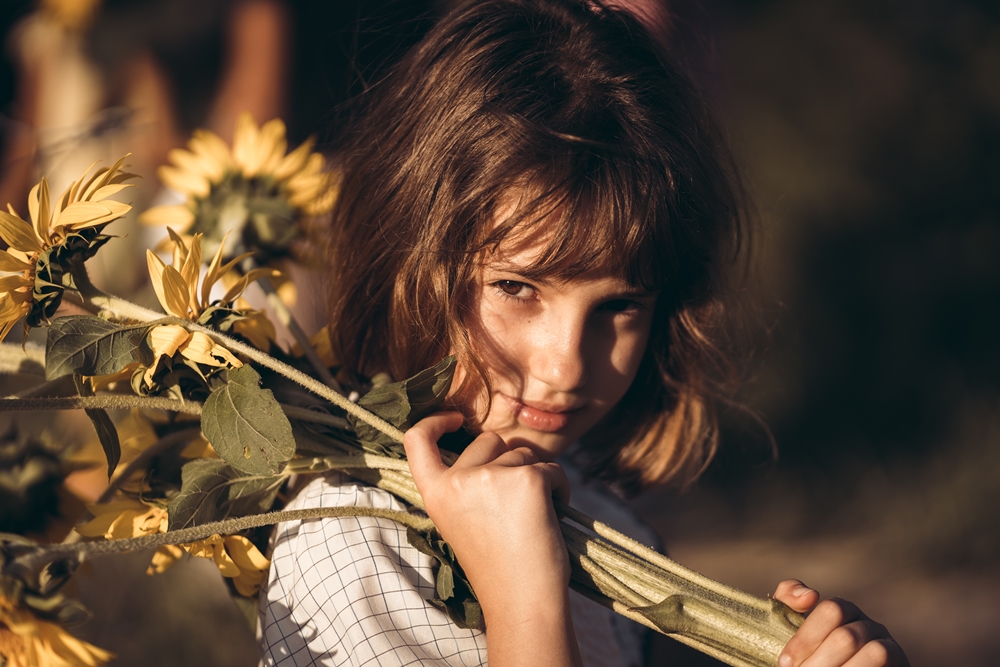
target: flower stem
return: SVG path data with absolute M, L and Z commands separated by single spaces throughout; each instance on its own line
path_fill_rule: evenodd
M 49 397 L 27 398 L 0 398 L 0 411 L 20 411 L 65 410 L 98 408 L 109 409 L 120 409 L 141 408 L 166 410 L 196 415 L 201 414 L 202 405 L 194 401 L 180 401 L 168 398 L 112 394 L 104 394 L 90 397 Z
M 31 568 L 66 557 L 81 557 L 102 555 L 149 549 L 163 546 L 190 543 L 216 535 L 229 535 L 250 529 L 282 522 L 310 519 L 350 516 L 362 516 L 389 519 L 421 531 L 432 529 L 433 525 L 430 519 L 406 512 L 377 508 L 346 506 L 272 512 L 224 520 L 183 529 L 126 539 L 75 543 L 76 544 L 43 545 L 18 559 L 23 566 Z
M 270 279 L 266 277 L 262 277 L 256 280 L 265 294 L 269 304 L 275 312 L 281 322 L 290 332 L 302 350 L 306 358 L 313 367 L 324 384 L 339 393 L 345 393 L 342 388 L 319 357 L 308 338 L 288 307 L 281 299 L 276 289 Z M 252 262 L 249 258 L 246 262 Z
M 384 420 L 351 402 L 341 394 L 306 374 L 252 347 L 211 329 L 180 318 L 165 318 L 170 322 L 183 326 L 190 331 L 198 331 L 207 335 L 221 345 L 232 351 L 243 355 L 251 360 L 284 376 L 344 410 L 348 413 L 401 443 L 404 433 Z M 90 298 L 90 303 L 97 305 L 105 312 L 122 318 L 146 322 L 164 320 L 164 315 L 138 306 L 118 297 L 104 295 Z

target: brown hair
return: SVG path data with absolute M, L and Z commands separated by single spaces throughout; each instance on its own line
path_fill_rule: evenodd
M 335 353 L 354 371 L 367 375 L 386 370 L 396 378 L 408 377 L 454 350 L 474 390 L 488 391 L 486 368 L 473 352 L 465 320 L 474 294 L 477 259 L 515 231 L 520 235 L 558 206 L 562 211 L 538 274 L 568 278 L 596 265 L 608 265 L 617 277 L 659 294 L 650 341 L 639 374 L 621 403 L 583 441 L 590 471 L 630 492 L 657 481 L 692 481 L 706 466 L 716 447 L 717 427 L 712 405 L 726 364 L 720 346 L 725 274 L 739 259 L 744 222 L 741 191 L 728 155 L 693 85 L 664 55 L 642 25 L 629 14 L 596 3 L 567 0 L 489 0 L 470 3 L 442 20 L 385 80 L 373 87 L 359 122 L 350 131 L 342 157 L 344 176 L 331 234 L 331 328 Z M 512 193 L 527 191 L 534 197 L 500 225 L 496 213 Z

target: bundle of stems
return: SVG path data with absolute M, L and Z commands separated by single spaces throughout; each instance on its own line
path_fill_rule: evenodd
M 734 667 L 776 667 L 780 652 L 802 621 L 803 617 L 776 600 L 759 598 L 714 581 L 688 569 L 607 526 L 557 501 L 556 507 L 572 567 L 571 586 L 585 596 L 629 618 L 683 642 Z M 278 522 L 317 517 L 364 515 L 391 519 L 417 529 L 433 525 L 422 513 L 396 512 L 366 508 L 340 507 L 250 515 L 154 535 L 123 540 L 42 546 L 20 559 L 24 566 L 37 566 L 61 557 L 113 553 L 189 542 L 216 534 L 227 534 Z M 227 349 L 286 377 L 401 443 L 403 432 L 350 400 L 333 388 L 255 348 L 187 320 L 170 318 L 106 294 L 84 299 L 79 303 L 102 317 L 147 322 L 168 322 L 205 334 Z M 340 450 L 328 456 L 293 458 L 280 474 L 285 475 L 340 471 L 395 494 L 418 511 L 424 506 L 405 460 L 369 454 L 345 442 L 335 446 Z M 83 402 L 122 401 L 121 395 L 70 399 L 47 398 L 0 398 L 0 409 L 64 409 L 68 407 L 85 407 Z M 201 405 L 196 402 L 128 396 L 127 403 L 199 414 Z M 340 425 L 344 420 L 333 415 L 289 406 L 282 406 L 289 418 Z M 0 361 L 9 373 L 15 355 L 3 344 Z M 451 463 L 456 455 L 443 451 L 446 462 Z

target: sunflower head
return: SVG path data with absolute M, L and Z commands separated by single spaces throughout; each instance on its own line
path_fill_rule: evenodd
M 280 277 L 280 272 L 267 268 L 255 269 L 233 277 L 229 288 L 221 299 L 211 300 L 212 287 L 235 271 L 240 262 L 248 258 L 248 252 L 224 263 L 222 259 L 223 248 L 220 244 L 199 287 L 203 236 L 198 232 L 188 241 L 168 227 L 173 244 L 172 264 L 166 264 L 153 251 L 146 251 L 151 280 L 160 304 L 168 314 L 242 338 L 260 349 L 268 350 L 275 337 L 274 326 L 262 312 L 250 310 L 237 310 L 234 305 L 249 284 L 261 277 Z M 151 361 L 133 371 L 132 388 L 141 395 L 159 394 L 165 391 L 180 398 L 196 398 L 209 390 L 214 378 L 222 369 L 242 367 L 242 362 L 228 350 L 215 342 L 205 333 L 188 331 L 184 326 L 171 324 L 154 327 L 147 333 L 146 346 L 151 352 Z
M 127 155 L 109 168 L 102 168 L 90 175 L 93 164 L 81 178 L 70 185 L 57 200 L 51 201 L 48 183 L 44 178 L 31 189 L 28 200 L 28 220 L 21 218 L 9 203 L 7 211 L 0 211 L 0 236 L 9 246 L 0 256 L 0 273 L 9 274 L 0 278 L 0 341 L 4 338 L 13 326 L 23 317 L 29 327 L 47 323 L 60 305 L 64 289 L 77 289 L 76 281 L 84 276 L 84 263 L 98 251 L 111 237 L 102 233 L 107 224 L 127 213 L 132 206 L 109 198 L 134 185 L 125 183 L 136 175 L 121 170 Z
M 0 534 L 0 656 L 7 667 L 26 667 L 38 665 L 64 665 L 72 667 L 99 667 L 114 657 L 111 653 L 73 637 L 62 626 L 83 621 L 89 616 L 87 610 L 76 601 L 66 598 L 60 591 L 79 564 L 75 557 L 50 563 L 37 572 L 31 572 L 16 562 L 16 558 L 36 550 L 40 546 L 16 535 Z
M 170 225 L 185 233 L 202 233 L 207 253 L 221 246 L 225 260 L 250 251 L 261 264 L 292 253 L 295 243 L 304 239 L 303 219 L 328 212 L 334 204 L 336 179 L 325 167 L 323 155 L 313 152 L 312 138 L 287 154 L 286 125 L 278 118 L 258 127 L 249 113 L 245 112 L 238 118 L 232 149 L 220 137 L 206 130 L 196 130 L 186 149 L 175 149 L 168 155 L 172 164 L 159 167 L 159 176 L 166 185 L 185 195 L 186 204 L 151 208 L 139 219 L 146 223 Z

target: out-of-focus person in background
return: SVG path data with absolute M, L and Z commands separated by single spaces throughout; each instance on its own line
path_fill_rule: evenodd
M 28 185 L 44 175 L 56 192 L 98 159 L 106 163 L 127 150 L 132 152 L 131 170 L 143 177 L 148 185 L 136 191 L 133 202 L 139 212 L 157 195 L 155 169 L 196 127 L 207 127 L 229 141 L 239 112 L 249 111 L 259 122 L 286 114 L 290 32 L 289 11 L 281 0 L 44 0 L 8 34 L 6 47 L 16 66 L 15 130 L 8 132 L 0 176 L 0 202 L 24 200 Z M 94 263 L 95 283 L 130 294 L 146 277 L 141 247 L 149 244 L 135 226 L 129 242 L 118 243 Z

